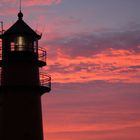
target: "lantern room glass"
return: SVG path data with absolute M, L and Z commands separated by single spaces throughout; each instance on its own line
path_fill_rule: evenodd
M 32 41 L 27 38 L 27 37 L 19 35 L 20 36 L 17 36 L 13 39 L 12 40 L 10 43 L 10 50 L 13 51 L 31 51 L 36 52 L 37 46 L 37 40 L 34 41 L 33 39 Z
M 18 36 L 17 38 L 16 36 L 15 43 L 15 51 L 24 51 L 28 49 L 26 48 L 27 46 L 25 42 L 25 38 L 22 36 Z

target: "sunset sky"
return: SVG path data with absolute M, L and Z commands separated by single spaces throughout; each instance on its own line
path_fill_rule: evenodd
M 42 40 L 38 43 L 48 51 L 48 56 L 47 61 L 48 65 L 45 69 L 52 77 L 52 91 L 48 94 L 43 95 L 42 98 L 44 134 L 44 140 L 133 140 L 140 140 L 140 58 L 140 0 L 22 0 L 22 11 L 24 15 L 24 21 L 34 29 L 43 33 Z M 6 29 L 14 23 L 17 19 L 17 15 L 19 7 L 19 0 L 0 0 L 0 21 L 4 21 L 4 28 Z

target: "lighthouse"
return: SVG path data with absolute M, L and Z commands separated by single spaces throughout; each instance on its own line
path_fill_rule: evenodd
M 43 140 L 42 112 L 41 105 L 41 96 L 45 93 L 50 92 L 51 88 L 51 77 L 45 72 L 42 71 L 43 67 L 46 66 L 46 54 L 47 56 L 46 50 L 40 47 L 38 42 L 41 38 L 41 34 L 36 32 L 24 22 L 23 17 L 23 13 L 20 11 L 18 14 L 18 20 L 7 30 L 1 33 L 0 38 L 2 41 L 0 52 L 0 69 L 1 67 L 0 76 L 0 140 Z

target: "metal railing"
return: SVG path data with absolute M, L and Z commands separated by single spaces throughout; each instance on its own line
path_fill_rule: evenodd
M 51 89 L 51 76 L 45 72 L 43 71 L 44 72 L 40 71 L 39 73 L 40 81 L 40 86 L 42 86 L 47 87 Z M 0 84 L 1 86 L 2 74 L 1 75 L 2 70 L 1 72 L 2 69 L 0 67 Z
M 20 44 L 20 47 L 13 45 L 11 45 L 11 49 L 12 53 L 14 51 L 33 51 L 33 52 L 38 54 L 38 60 L 41 61 L 46 62 L 47 57 L 47 53 L 45 48 L 41 47 L 38 47 L 38 53 L 36 47 L 33 48 L 29 46 L 22 45 L 22 47 Z M 2 45 L 0 40 L 0 60 L 2 60 Z
M 43 86 L 50 88 L 51 88 L 51 76 L 45 72 L 44 71 L 40 71 L 40 85 Z
M 41 61 L 46 62 L 47 57 L 47 53 L 45 48 L 39 47 L 38 48 L 38 59 Z
M 15 45 L 11 45 L 11 51 L 28 51 L 32 52 L 33 50 L 33 52 L 38 54 L 38 60 L 41 61 L 46 62 L 47 54 L 46 49 L 42 47 L 38 47 L 38 50 L 36 46 L 33 47 L 28 45 L 29 46 L 25 45 L 19 45 L 21 46 Z

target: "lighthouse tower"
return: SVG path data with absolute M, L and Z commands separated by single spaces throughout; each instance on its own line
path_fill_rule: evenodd
M 0 140 L 43 140 L 42 120 L 41 103 L 41 95 L 51 90 L 51 80 L 50 76 L 45 73 L 41 72 L 42 67 L 46 65 L 46 51 L 42 48 L 38 46 L 38 40 L 41 39 L 41 35 L 37 33 L 28 26 L 23 20 L 23 15 L 21 11 L 18 14 L 18 19 L 14 25 L 13 25 L 7 30 L 0 35 L 2 42 L 1 53 L 0 58 L 1 56 L 0 65 L 1 69 L 0 80 Z

